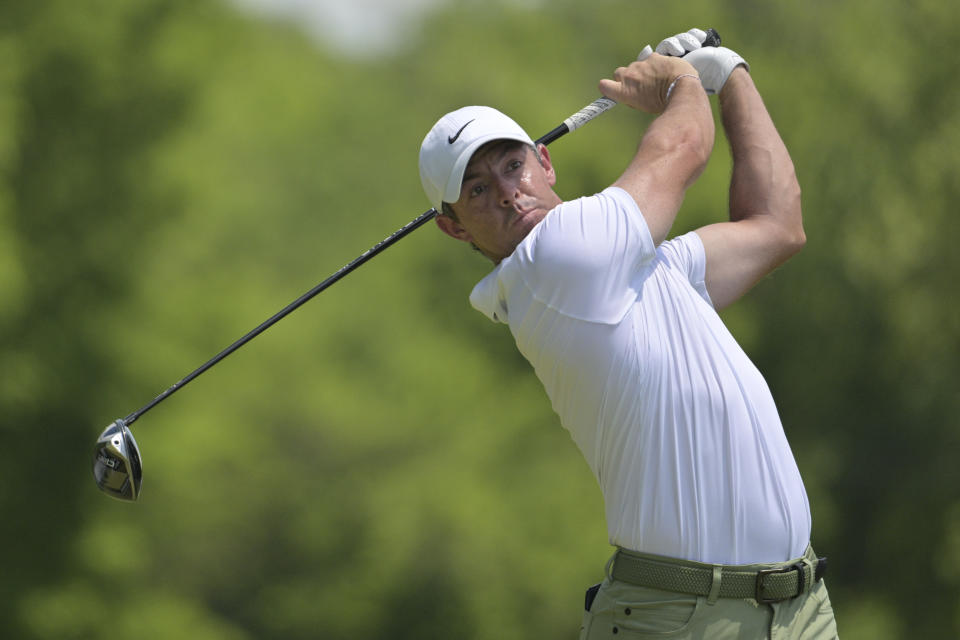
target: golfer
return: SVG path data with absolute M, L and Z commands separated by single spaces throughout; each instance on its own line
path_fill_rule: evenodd
M 810 548 L 811 517 L 806 493 L 770 391 L 761 375 L 716 314 L 804 246 L 799 189 L 792 162 L 741 57 L 727 48 L 701 47 L 705 32 L 692 30 L 661 42 L 656 53 L 600 81 L 600 92 L 615 101 L 657 116 L 644 133 L 632 162 L 612 185 L 600 193 L 564 202 L 553 190 L 558 177 L 549 154 L 507 116 L 489 107 L 466 107 L 443 116 L 425 137 L 419 156 L 422 182 L 443 233 L 472 245 L 496 265 L 469 296 L 472 305 L 494 321 L 507 323 L 520 351 L 532 364 L 562 422 L 581 451 L 603 490 L 610 541 L 616 548 L 602 583 L 587 591 L 581 638 L 836 638 L 838 632 L 822 575 L 827 565 Z M 697 179 L 712 152 L 715 130 L 708 94 L 718 94 L 723 127 L 733 153 L 728 220 L 667 240 L 687 188 Z

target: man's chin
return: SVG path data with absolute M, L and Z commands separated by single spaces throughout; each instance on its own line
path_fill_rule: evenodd
M 522 234 L 521 239 L 527 235 L 534 227 L 542 221 L 546 214 L 546 212 L 541 210 L 535 210 L 524 214 L 515 218 L 512 224 L 517 231 Z

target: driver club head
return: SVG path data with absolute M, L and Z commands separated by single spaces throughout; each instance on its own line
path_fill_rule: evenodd
M 93 473 L 98 489 L 117 499 L 128 501 L 136 501 L 139 497 L 142 480 L 141 456 L 136 441 L 123 419 L 118 419 L 109 425 L 100 436 L 95 446 L 93 458 Z

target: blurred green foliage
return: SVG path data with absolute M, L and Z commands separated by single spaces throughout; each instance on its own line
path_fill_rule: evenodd
M 537 136 L 596 96 L 595 84 L 647 43 L 693 25 L 714 26 L 746 59 L 794 158 L 804 191 L 808 248 L 725 314 L 732 329 L 769 378 L 810 494 L 816 548 L 831 556 L 830 587 L 843 638 L 876 640 L 960 636 L 960 511 L 958 449 L 960 304 L 956 299 L 960 117 L 951 43 L 960 21 L 953 6 L 940 0 L 765 3 L 749 0 L 662 5 L 621 0 L 446 4 L 425 19 L 418 36 L 392 55 L 358 61 L 324 49 L 293 26 L 255 20 L 212 0 L 0 2 L 0 503 L 4 560 L 0 576 L 0 637 L 34 639 L 123 637 L 234 640 L 258 638 L 575 638 L 584 588 L 599 579 L 608 552 L 600 492 L 506 331 L 470 309 L 466 297 L 489 264 L 433 230 L 419 231 L 317 299 L 135 424 L 145 464 L 144 495 L 136 506 L 112 501 L 97 492 L 88 471 L 91 446 L 105 424 L 133 409 L 427 207 L 419 187 L 415 158 L 423 134 L 441 113 L 472 102 L 500 107 Z M 597 191 L 618 176 L 649 118 L 621 107 L 551 148 L 564 198 Z M 711 164 L 689 194 L 675 233 L 724 217 L 730 163 L 720 137 Z

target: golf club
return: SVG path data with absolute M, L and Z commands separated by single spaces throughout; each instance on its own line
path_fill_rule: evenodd
M 140 452 L 129 426 L 145 413 L 169 397 L 296 309 L 369 260 L 438 215 L 436 209 L 431 208 L 357 257 L 226 348 L 192 372 L 171 386 L 143 407 L 123 418 L 115 420 L 101 434 L 95 446 L 93 458 L 93 473 L 98 489 L 119 500 L 135 501 L 140 497 L 142 480 L 142 465 Z M 536 140 L 536 144 L 547 145 L 585 124 L 614 106 L 615 102 L 602 96 L 574 114 L 548 133 Z M 708 28 L 703 46 L 720 46 L 720 35 L 714 30 Z M 650 54 L 648 48 L 641 53 L 640 60 Z

